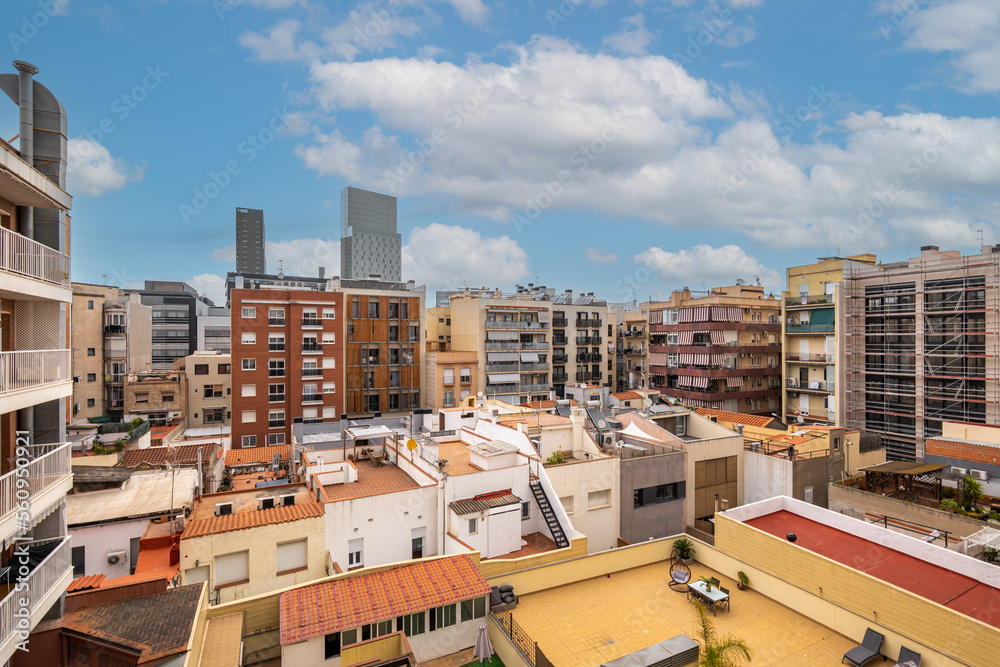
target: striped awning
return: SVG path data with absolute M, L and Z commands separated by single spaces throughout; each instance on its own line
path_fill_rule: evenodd
M 722 401 L 710 401 L 699 399 L 690 399 L 686 398 L 682 401 L 687 405 L 695 407 L 700 407 L 721 409 L 725 406 Z
M 705 366 L 709 365 L 710 355 L 706 353 L 692 354 L 685 354 L 679 354 L 679 363 L 682 365 L 692 365 Z
M 650 353 L 650 365 L 659 366 L 665 366 L 668 364 L 667 357 L 667 353 Z
M 686 345 L 688 346 L 693 344 L 694 332 L 692 331 L 679 331 L 678 344 L 681 345 Z
M 722 366 L 724 363 L 724 354 L 711 354 L 711 366 Z
M 539 363 L 539 352 L 520 352 L 520 361 L 523 363 Z
M 515 384 L 519 382 L 519 375 L 516 373 L 491 373 L 487 375 L 488 381 L 492 384 L 509 384 L 513 383 Z
M 714 330 L 711 333 L 711 343 L 714 345 L 726 345 L 725 335 L 724 331 Z
M 489 330 L 487 333 L 487 339 L 494 341 L 504 341 L 519 340 L 520 336 L 519 331 L 515 330 Z
M 513 351 L 502 351 L 500 352 L 487 352 L 487 361 L 491 363 L 506 362 L 516 362 L 518 359 L 518 353 Z
M 688 387 L 692 386 L 692 376 L 679 376 L 677 382 L 678 386 L 684 387 Z
M 727 387 L 731 389 L 735 389 L 743 387 L 744 379 L 742 376 L 731 376 L 726 378 L 727 382 Z
M 691 378 L 691 386 L 695 388 L 707 388 L 709 385 L 710 378 L 697 376 Z
M 663 310 L 653 310 L 655 311 L 650 311 L 648 320 L 649 324 L 663 324 Z
M 678 310 L 678 322 L 705 322 L 709 321 L 710 307 L 704 306 L 705 307 L 685 308 Z
M 738 307 L 720 306 L 711 306 L 711 315 L 712 321 L 721 322 L 742 322 L 744 313 L 742 308 Z

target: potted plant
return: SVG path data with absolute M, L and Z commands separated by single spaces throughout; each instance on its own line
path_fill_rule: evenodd
M 739 590 L 746 590 L 748 586 L 748 578 L 747 574 L 743 571 L 737 571 L 737 586 Z
M 678 538 L 673 544 L 674 555 L 678 557 L 686 565 L 690 564 L 693 560 L 693 556 L 695 551 L 693 542 L 687 538 Z
M 700 582 L 704 584 L 706 588 L 706 592 L 711 593 L 713 584 L 711 578 L 707 576 L 700 577 Z

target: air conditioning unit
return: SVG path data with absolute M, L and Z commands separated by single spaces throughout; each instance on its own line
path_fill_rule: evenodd
M 220 503 L 216 504 L 215 516 L 220 516 L 231 515 L 233 512 L 233 502 L 228 502 L 226 503 Z
M 604 444 L 609 445 L 613 444 L 613 436 L 611 435 L 605 435 L 604 438 Z
M 968 476 L 968 470 L 964 468 L 952 466 L 950 470 L 951 474 L 963 476 Z
M 109 552 L 107 559 L 107 563 L 110 565 L 116 565 L 127 560 L 127 551 L 118 551 L 116 552 Z
M 985 481 L 988 480 L 989 476 L 988 472 L 983 470 L 977 470 L 973 469 L 969 471 L 971 476 L 979 480 Z

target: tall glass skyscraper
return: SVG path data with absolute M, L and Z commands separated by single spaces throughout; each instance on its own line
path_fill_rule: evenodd
M 263 210 L 236 208 L 236 273 L 266 274 L 266 261 Z
M 376 274 L 381 281 L 401 282 L 401 236 L 397 231 L 397 201 L 395 197 L 345 186 L 341 192 L 341 219 L 342 227 L 341 250 L 341 278 L 364 280 Z

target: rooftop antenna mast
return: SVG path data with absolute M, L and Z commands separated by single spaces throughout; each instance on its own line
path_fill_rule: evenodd
M 984 230 L 981 228 L 977 230 L 977 231 L 979 235 L 979 244 L 981 248 L 984 244 Z

